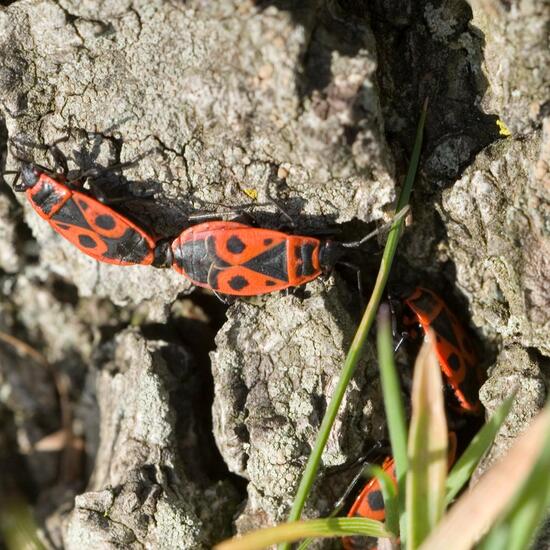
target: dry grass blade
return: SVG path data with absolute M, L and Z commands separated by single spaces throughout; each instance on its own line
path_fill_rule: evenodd
M 35 349 L 26 343 L 19 339 L 13 336 L 2 331 L 0 331 L 0 340 L 11 346 L 12 348 L 16 350 L 19 355 L 23 357 L 29 357 L 39 364 L 43 366 L 48 367 L 48 362 L 46 358 L 39 352 Z
M 495 466 L 488 471 L 474 488 L 459 499 L 429 538 L 421 547 L 422 550 L 466 550 L 472 548 L 491 527 L 526 480 L 540 455 L 550 430 L 550 410 L 546 409 L 538 415 L 527 430 L 515 443 L 507 455 Z
M 447 442 L 448 438 L 440 367 L 435 353 L 433 332 L 429 331 L 416 361 L 412 389 L 412 412 L 409 436 L 409 470 L 407 474 L 406 490 L 407 528 L 407 548 L 417 548 L 433 529 L 443 514 L 444 508 L 445 486 L 447 467 Z
M 45 547 L 40 540 L 38 536 L 38 527 L 29 504 L 19 493 L 13 492 L 10 494 L 4 494 L 0 503 L 0 538 L 5 545 L 6 550 L 45 550 Z
M 283 541 L 290 543 L 306 538 L 354 536 L 354 535 L 389 538 L 393 535 L 387 531 L 383 523 L 371 519 L 358 517 L 350 518 L 330 518 L 311 520 L 304 520 L 288 523 L 284 523 L 274 527 L 264 528 L 246 534 L 240 537 L 235 537 L 215 545 L 214 550 L 261 550 Z
M 52 366 L 44 355 L 28 344 L 16 337 L 0 330 L 0 341 L 10 346 L 21 357 L 30 359 L 47 370 L 50 374 L 58 395 L 61 415 L 61 430 L 52 434 L 50 440 L 44 439 L 37 443 L 38 447 L 34 447 L 32 451 L 57 450 L 63 450 L 60 472 L 64 479 L 71 481 L 77 478 L 80 472 L 82 459 L 82 441 L 74 437 L 72 422 L 72 407 L 69 396 L 69 390 L 70 382 L 66 374 L 58 371 Z M 53 448 L 52 444 L 63 442 L 63 448 Z

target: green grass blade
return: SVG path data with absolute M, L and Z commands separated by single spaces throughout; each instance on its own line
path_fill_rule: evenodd
M 397 498 L 398 494 L 397 488 L 391 476 L 380 467 L 373 465 L 369 469 L 373 476 L 377 478 L 380 484 L 380 488 L 383 496 L 385 512 L 385 525 L 388 531 L 394 533 L 399 533 L 399 515 Z
M 332 518 L 338 516 L 342 509 L 346 500 L 346 495 L 339 500 L 339 501 L 335 508 L 333 509 L 328 518 Z M 306 550 L 311 544 L 315 540 L 312 538 L 307 538 L 298 545 L 297 550 Z
M 396 209 L 397 212 L 409 204 L 413 184 L 415 180 L 421 152 L 424 129 L 428 106 L 428 100 L 426 99 L 423 106 L 419 120 L 412 153 L 405 181 L 399 197 Z
M 498 523 L 481 545 L 481 550 L 489 550 L 495 546 L 497 542 L 506 537 L 506 544 L 500 547 L 509 550 L 522 550 L 528 547 L 533 540 L 542 521 L 548 514 L 550 503 L 550 423 L 546 431 L 545 442 L 540 455 L 531 473 L 513 500 L 503 519 Z
M 508 539 L 508 532 L 504 529 L 500 529 L 493 532 L 489 540 L 484 541 L 483 545 L 478 545 L 477 550 L 503 550 L 507 548 L 506 543 Z
M 383 497 L 386 515 L 384 524 L 389 532 L 398 533 L 397 492 L 396 486 L 391 476 L 380 467 L 376 465 L 364 465 L 361 469 L 360 474 L 353 484 L 353 486 L 359 485 L 363 487 L 360 480 L 364 478 L 363 483 L 373 477 L 377 477 L 379 481 L 381 490 Z M 301 542 L 296 550 L 306 550 L 315 539 L 309 538 Z M 342 509 L 344 498 L 341 503 L 331 513 L 328 517 L 334 517 L 338 515 Z
M 296 550 L 307 550 L 311 544 L 314 540 L 313 538 L 307 538 L 299 544 Z
M 308 460 L 289 515 L 288 521 L 297 521 L 300 517 L 320 466 L 321 457 L 339 408 L 350 380 L 360 359 L 367 336 L 373 324 L 389 275 L 404 221 L 400 218 L 392 224 L 386 243 L 377 278 L 372 294 L 350 348 L 340 377 L 323 418 L 317 439 Z M 418 165 L 427 110 L 426 102 L 419 121 L 415 143 L 406 179 L 398 201 L 396 212 L 400 212 L 408 204 Z M 289 549 L 289 545 L 283 545 L 283 549 Z
M 0 538 L 5 543 L 7 550 L 45 550 L 45 547 L 38 537 L 38 527 L 34 518 L 31 508 L 23 497 L 13 494 L 9 496 L 4 495 L 0 504 Z
M 516 395 L 515 390 L 497 409 L 490 419 L 481 429 L 472 440 L 467 448 L 452 468 L 447 478 L 446 487 L 445 504 L 447 507 L 470 478 L 480 460 L 492 444 L 497 433 L 505 419 L 509 413 Z
M 368 479 L 375 477 L 378 479 L 383 497 L 385 512 L 385 520 L 384 524 L 388 532 L 398 534 L 398 522 L 399 519 L 397 505 L 397 487 L 392 477 L 380 467 L 376 465 L 369 465 L 362 468 L 362 477 L 364 476 Z M 297 550 L 306 550 L 315 539 L 308 538 L 298 546 Z M 329 517 L 333 517 L 338 514 L 339 509 L 335 509 Z
M 344 537 L 349 536 L 390 537 L 394 536 L 385 527 L 383 523 L 374 520 L 363 518 L 328 518 L 285 523 L 275 527 L 262 529 L 223 542 L 215 546 L 213 550 L 259 550 L 284 541 L 292 542 L 309 537 Z
M 377 347 L 383 397 L 392 451 L 396 466 L 396 474 L 398 490 L 397 513 L 401 533 L 405 533 L 405 476 L 408 469 L 407 446 L 407 434 L 406 419 L 399 378 L 394 361 L 394 346 L 391 328 L 391 316 L 388 304 L 383 304 L 379 309 L 377 328 Z M 390 530 L 395 531 L 396 527 L 392 524 Z M 386 509 L 386 519 L 389 513 Z
M 444 512 L 445 484 L 448 465 L 448 437 L 441 371 L 434 347 L 435 337 L 432 330 L 428 330 L 426 339 L 419 352 L 414 369 L 412 392 L 412 407 L 408 446 L 410 459 L 406 485 L 407 527 L 407 548 L 411 550 L 417 548 L 438 523 Z

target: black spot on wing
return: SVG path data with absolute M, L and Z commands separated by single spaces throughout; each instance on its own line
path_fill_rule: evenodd
M 45 214 L 50 214 L 54 206 L 58 204 L 63 199 L 63 195 L 59 193 L 56 187 L 50 183 L 44 183 L 38 192 L 32 196 L 33 203 Z
M 97 236 L 106 244 L 107 249 L 101 256 L 106 258 L 123 261 L 123 262 L 139 264 L 148 254 L 151 250 L 150 245 L 142 235 L 129 226 L 121 237 L 111 238 L 100 235 Z M 86 229 L 95 234 L 97 234 L 88 224 L 76 202 L 71 198 L 64 203 L 60 210 L 53 215 L 51 219 L 60 227 L 66 230 L 76 226 L 83 229 Z M 78 240 L 81 246 L 91 250 L 97 246 L 97 242 L 92 237 L 82 234 L 78 236 Z M 87 203 L 79 200 L 79 204 L 82 206 Z M 114 220 L 109 216 L 105 216 L 111 219 L 114 224 Z M 108 224 L 108 220 L 103 220 Z
M 447 358 L 447 362 L 451 368 L 455 372 L 459 370 L 461 366 L 461 362 L 459 356 L 455 353 L 451 353 Z
M 456 335 L 453 329 L 453 324 L 448 314 L 448 310 L 446 308 L 442 308 L 440 312 L 436 318 L 431 322 L 431 326 L 435 332 L 448 341 L 452 345 L 459 350 L 459 343 L 456 337 Z
M 238 275 L 231 278 L 228 283 L 231 288 L 236 291 L 239 291 L 243 289 L 248 286 L 249 286 L 249 282 L 245 277 Z
M 277 284 L 276 281 L 268 280 L 265 283 L 266 286 L 275 286 Z
M 238 236 L 234 235 L 227 240 L 226 246 L 229 252 L 234 254 L 238 254 L 242 252 L 246 249 L 246 245 Z
M 78 236 L 78 240 L 81 246 L 85 247 L 86 248 L 92 249 L 97 247 L 97 243 L 94 239 L 87 235 L 82 234 Z
M 310 243 L 306 243 L 295 247 L 295 255 L 296 259 L 300 261 L 296 269 L 296 277 L 307 276 L 312 275 L 315 271 L 313 264 L 312 256 L 316 246 Z
M 384 503 L 383 496 L 380 490 L 376 490 L 370 492 L 367 496 L 368 503 L 371 510 L 376 511 L 384 510 Z
M 288 283 L 287 254 L 286 241 L 283 242 L 254 257 L 242 265 L 245 267 L 262 274 Z
M 263 240 L 263 244 L 266 246 L 270 245 L 271 243 L 272 245 L 273 239 L 269 238 L 267 238 Z
M 209 267 L 207 279 L 207 283 L 211 288 L 215 290 L 219 288 L 218 277 L 222 270 L 231 265 L 231 264 L 222 259 L 217 255 L 216 246 L 216 237 L 213 235 L 209 235 L 206 239 L 207 256 L 203 261 L 207 262 Z
M 57 223 L 56 226 L 60 229 L 65 231 L 70 229 L 70 226 L 65 224 Z
M 106 214 L 101 214 L 96 217 L 95 220 L 96 225 L 101 228 L 107 230 L 111 230 L 115 227 L 116 223 L 114 218 L 110 215 Z
M 82 210 L 86 211 L 89 207 L 89 204 L 85 201 L 83 199 L 79 199 L 78 202 L 78 203 Z
M 51 219 L 56 222 L 76 226 L 85 229 L 93 230 L 88 224 L 81 211 L 73 199 L 68 199 L 63 205 L 60 210 L 53 215 Z

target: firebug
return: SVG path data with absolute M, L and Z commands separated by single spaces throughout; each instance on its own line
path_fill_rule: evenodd
M 436 352 L 445 380 L 457 401 L 457 405 L 453 407 L 461 412 L 473 414 L 480 414 L 482 410 L 478 395 L 479 388 L 482 380 L 477 358 L 473 345 L 463 326 L 441 298 L 431 290 L 421 287 L 417 287 L 402 300 L 405 305 L 403 317 L 403 322 L 408 332 L 413 335 L 418 326 L 422 334 L 429 328 L 433 329 L 436 337 Z
M 189 278 L 195 285 L 211 289 L 220 294 L 243 296 L 259 295 L 302 285 L 332 270 L 335 264 L 340 262 L 347 249 L 356 248 L 373 236 L 374 232 L 359 241 L 346 243 L 330 240 L 290 234 L 280 231 L 257 227 L 234 221 L 211 221 L 192 226 L 181 233 L 172 243 L 173 268 L 181 274 Z M 403 216 L 406 212 L 401 211 L 395 218 Z
M 62 170 L 55 172 L 16 156 L 22 163 L 21 169 L 15 173 L 16 177 L 12 187 L 17 192 L 24 192 L 29 202 L 40 217 L 46 220 L 54 230 L 87 255 L 99 261 L 118 265 L 155 264 L 156 239 L 128 218 L 82 189 L 84 181 L 93 171 L 84 174 L 78 179 L 69 181 L 67 159 L 55 144 L 67 138 L 63 138 L 51 146 L 34 145 L 48 150 Z M 135 163 L 133 161 L 110 168 L 119 168 Z
M 373 476 L 364 486 L 347 513 L 347 517 L 362 517 L 382 522 L 385 522 L 385 509 L 384 502 L 379 480 Z M 343 543 L 345 550 L 363 550 L 369 548 L 374 548 L 377 540 L 370 537 L 347 537 L 343 539 Z M 457 442 L 457 438 L 455 433 L 450 431 L 448 441 L 448 460 L 449 468 L 453 465 L 456 458 Z M 382 466 L 382 470 L 388 474 L 396 485 L 397 484 L 394 458 L 389 456 L 384 459 Z

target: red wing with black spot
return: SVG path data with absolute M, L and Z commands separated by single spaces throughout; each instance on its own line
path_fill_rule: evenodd
M 372 477 L 367 483 L 355 501 L 348 514 L 348 518 L 358 516 L 372 519 L 383 522 L 385 518 L 384 502 L 378 478 Z M 392 479 L 396 483 L 395 465 L 393 457 L 387 457 L 382 464 L 382 468 Z
M 74 191 L 43 173 L 36 185 L 26 191 L 29 200 L 38 214 L 49 222 L 53 229 L 73 244 L 84 253 L 99 261 L 120 265 L 151 264 L 154 257 L 155 242 L 149 235 L 128 219 L 92 197 L 80 192 Z
M 195 285 L 210 288 L 222 294 L 246 296 L 258 295 L 301 285 L 318 277 L 321 273 L 319 262 L 319 239 L 291 235 L 268 229 L 258 228 L 235 222 L 215 221 L 196 225 L 184 231 L 173 243 L 174 269 L 192 280 Z
M 366 484 L 354 502 L 347 515 L 349 517 L 362 517 L 384 522 L 385 520 L 385 508 L 380 483 L 376 477 L 372 477 Z M 345 550 L 357 550 L 372 549 L 376 548 L 377 539 L 370 537 L 347 537 L 342 540 Z M 450 469 L 456 460 L 457 443 L 456 433 L 451 431 L 448 437 L 448 468 Z M 382 469 L 390 476 L 396 486 L 397 484 L 394 457 L 386 457 L 382 465 Z
M 383 496 L 378 478 L 372 477 L 366 484 L 361 491 L 354 502 L 347 515 L 349 517 L 362 517 L 371 519 L 382 522 L 385 522 L 385 509 Z M 346 537 L 343 540 L 344 549 L 349 550 L 369 549 L 376 547 L 377 539 L 372 537 Z M 387 457 L 382 464 L 382 468 L 392 479 L 397 485 L 394 459 L 391 457 Z
M 418 287 L 409 297 L 404 300 L 423 330 L 433 329 L 436 336 L 436 351 L 442 371 L 458 402 L 459 409 L 463 412 L 479 414 L 481 410 L 478 394 L 482 379 L 476 355 L 472 344 L 462 325 L 445 304 L 442 299 L 430 290 Z

